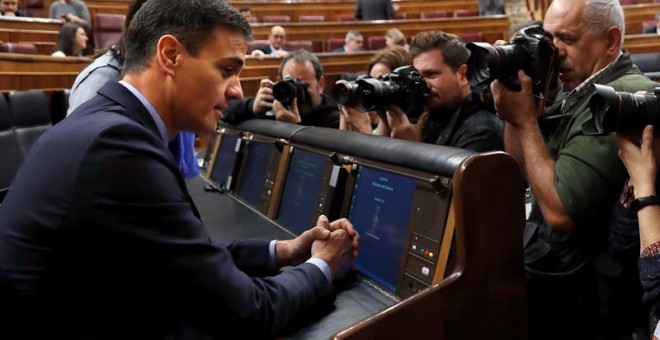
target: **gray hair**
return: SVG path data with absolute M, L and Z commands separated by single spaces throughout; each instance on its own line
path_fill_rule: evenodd
M 621 30 L 621 46 L 623 46 L 623 41 L 625 34 L 625 23 L 623 10 L 620 4 L 619 0 L 585 0 L 584 19 L 590 33 L 594 36 L 600 36 L 604 34 L 609 27 L 616 26 Z
M 362 35 L 361 33 L 355 30 L 349 30 L 345 37 L 345 42 L 347 43 L 350 41 L 354 40 L 358 37 L 361 37 Z

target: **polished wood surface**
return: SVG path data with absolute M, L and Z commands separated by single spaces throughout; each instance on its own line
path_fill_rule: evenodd
M 237 8 L 244 6 L 249 6 L 253 14 L 262 21 L 262 17 L 268 15 L 287 15 L 296 23 L 301 15 L 324 15 L 326 21 L 337 21 L 338 15 L 353 15 L 355 7 L 355 0 L 329 0 L 326 1 L 229 1 Z M 478 9 L 478 3 L 474 0 L 465 1 L 461 0 L 442 0 L 438 1 L 418 0 L 394 0 L 392 4 L 399 5 L 399 13 L 405 13 L 408 19 L 420 18 L 420 13 L 443 10 L 448 11 L 450 15 L 457 9 Z M 107 13 L 126 14 L 129 1 L 121 0 L 104 1 L 100 0 L 85 1 L 92 17 L 95 13 Z
M 521 171 L 516 161 L 502 152 L 476 155 L 465 160 L 455 173 L 452 185 L 455 216 L 455 252 L 457 259 L 455 268 L 444 280 L 415 295 L 336 334 L 332 339 L 506 339 L 510 340 L 527 339 L 527 327 L 525 278 L 522 255 L 522 238 L 524 223 L 523 181 Z
M 343 38 L 348 30 L 357 30 L 364 36 L 365 41 L 372 36 L 383 36 L 388 28 L 397 27 L 407 36 L 412 36 L 418 33 L 433 30 L 442 30 L 450 33 L 471 32 L 481 32 L 485 41 L 492 43 L 499 39 L 504 39 L 508 37 L 509 25 L 509 18 L 504 15 L 456 18 L 450 18 L 403 20 L 373 21 L 338 22 L 294 23 L 287 23 L 281 24 L 286 30 L 288 40 L 307 40 L 312 41 L 315 51 L 325 51 L 326 40 L 333 38 Z M 271 24 L 262 23 L 252 25 L 254 39 L 267 39 L 271 28 Z
M 78 73 L 92 60 L 88 58 L 79 58 L 73 57 L 59 58 L 47 56 L 18 54 L 0 53 L 0 92 L 5 92 L 15 90 L 29 90 L 33 89 L 56 90 L 71 88 Z
M 58 58 L 48 56 L 0 53 L 0 91 L 39 89 L 45 89 L 49 90 L 70 88 L 79 72 L 91 62 L 91 58 L 76 58 L 72 57 Z M 343 53 L 328 53 L 318 54 L 324 69 L 326 80 L 326 90 L 329 90 L 336 79 L 346 72 L 366 72 L 374 52 L 362 52 L 353 54 Z M 260 60 L 249 56 L 246 60 L 246 65 L 240 76 L 244 94 L 248 96 L 254 95 L 258 89 L 261 79 L 266 78 L 276 81 L 281 58 L 266 58 Z
M 624 48 L 628 50 L 632 53 L 660 53 L 660 35 L 656 34 L 636 34 L 634 35 L 626 35 L 624 41 Z
M 626 34 L 639 34 L 643 33 L 643 21 L 654 21 L 656 18 L 656 13 L 660 13 L 660 3 L 643 3 L 645 4 L 629 5 L 623 6 L 625 15 L 626 29 Z

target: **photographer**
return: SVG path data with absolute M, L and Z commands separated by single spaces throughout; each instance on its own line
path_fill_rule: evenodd
M 426 81 L 430 94 L 426 101 L 427 113 L 422 114 L 414 125 L 398 106 L 390 106 L 387 111 L 387 124 L 383 134 L 396 138 L 467 149 L 481 152 L 503 149 L 502 128 L 502 121 L 485 107 L 470 90 L 466 76 L 469 52 L 462 41 L 457 37 L 440 31 L 418 33 L 410 47 L 414 66 Z
M 554 102 L 540 115 L 531 88 L 531 79 L 521 71 L 517 72 L 522 90 L 513 92 L 502 81 L 494 81 L 491 87 L 498 113 L 505 121 L 505 150 L 515 157 L 526 171 L 533 195 L 532 211 L 525 231 L 524 257 L 528 280 L 527 285 L 530 339 L 547 339 L 615 337 L 616 320 L 607 320 L 607 311 L 600 308 L 607 295 L 596 282 L 607 266 L 596 260 L 597 254 L 606 252 L 606 236 L 609 214 L 604 214 L 615 200 L 625 178 L 625 170 L 617 156 L 615 141 L 609 136 L 585 136 L 581 125 L 592 117 L 588 102 L 594 92 L 593 83 L 608 84 L 618 90 L 634 91 L 653 89 L 653 83 L 633 66 L 629 54 L 621 51 L 625 25 L 623 12 L 618 0 L 554 0 L 548 9 L 544 19 L 544 29 L 553 35 L 553 41 L 559 51 L 559 76 L 563 87 Z
M 318 58 L 306 50 L 298 50 L 287 55 L 281 62 L 278 75 L 279 79 L 291 78 L 305 86 L 307 102 L 301 103 L 295 97 L 289 107 L 274 98 L 273 93 L 274 83 L 268 79 L 263 79 L 260 84 L 260 88 L 255 96 L 232 102 L 224 113 L 224 121 L 234 124 L 253 118 L 275 118 L 276 120 L 304 125 L 335 128 L 339 128 L 339 113 L 337 105 L 332 98 L 323 93 L 325 82 L 322 66 Z
M 618 223 L 610 228 L 616 228 L 619 232 L 637 236 L 639 242 L 630 242 L 637 249 L 631 249 L 636 251 L 640 279 L 644 294 L 643 298 L 646 305 L 652 308 L 651 319 L 657 321 L 650 325 L 656 329 L 656 337 L 659 331 L 656 326 L 660 309 L 660 274 L 658 276 L 660 255 L 660 207 L 657 200 L 657 163 L 660 158 L 660 138 L 653 138 L 654 127 L 650 125 L 643 130 L 640 147 L 635 141 L 639 140 L 639 135 L 626 135 L 616 134 L 615 138 L 619 147 L 619 156 L 625 165 L 630 176 L 627 182 L 621 204 L 616 206 L 624 210 L 617 210 L 625 213 L 616 214 Z

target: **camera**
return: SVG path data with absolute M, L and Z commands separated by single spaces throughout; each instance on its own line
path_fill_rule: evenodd
M 594 84 L 596 92 L 590 99 L 589 106 L 593 115 L 593 119 L 586 121 L 582 126 L 583 133 L 587 135 L 605 135 L 611 132 L 627 133 L 636 132 L 642 132 L 646 125 L 660 126 L 660 86 L 655 87 L 653 93 L 641 94 L 634 94 L 626 92 L 620 92 L 616 91 L 610 86 Z
M 409 118 L 418 118 L 424 111 L 426 98 L 430 93 L 425 80 L 413 66 L 403 66 L 396 69 L 392 72 L 383 76 L 380 80 L 371 78 L 362 78 L 355 81 L 342 83 L 335 85 L 332 92 L 333 98 L 339 103 L 365 111 L 379 111 L 384 112 L 386 107 L 391 105 L 395 105 L 402 109 Z
M 483 93 L 488 92 L 490 83 L 496 79 L 503 80 L 509 83 L 511 89 L 519 89 L 520 85 L 517 80 L 517 72 L 521 69 L 532 78 L 532 87 L 535 94 L 542 94 L 548 89 L 557 88 L 558 64 L 558 50 L 552 41 L 552 36 L 539 25 L 533 25 L 521 29 L 517 32 L 508 44 L 501 46 L 493 46 L 487 43 L 469 43 L 465 45 L 471 52 L 467 62 L 467 77 L 472 90 L 477 93 Z
M 297 97 L 297 104 L 299 108 L 302 108 L 305 104 L 309 102 L 308 94 L 306 84 L 304 81 L 288 76 L 286 76 L 280 81 L 276 83 L 272 86 L 273 97 L 280 102 L 286 107 L 290 107 L 293 103 L 293 99 Z

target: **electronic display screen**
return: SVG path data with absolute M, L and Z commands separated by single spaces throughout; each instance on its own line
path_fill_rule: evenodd
M 236 147 L 239 140 L 239 134 L 223 134 L 221 140 L 212 171 L 209 177 L 212 181 L 221 185 L 227 188 L 231 186 L 232 177 L 238 153 Z
M 402 252 L 407 250 L 405 245 L 407 237 L 408 223 L 416 186 L 416 181 L 412 178 L 366 166 L 359 166 L 353 190 L 348 218 L 360 235 L 360 255 L 354 261 L 356 268 L 362 273 L 391 291 L 395 292 L 401 264 Z
M 258 206 L 260 201 L 261 193 L 266 181 L 269 162 L 275 147 L 273 143 L 253 140 L 248 144 L 247 149 L 246 157 L 242 171 L 240 188 L 238 188 L 237 195 L 250 204 L 254 206 Z
M 314 226 L 315 222 L 313 218 L 322 185 L 323 174 L 325 165 L 329 160 L 327 156 L 314 152 L 299 148 L 295 148 L 292 154 L 284 184 L 284 189 L 280 203 L 277 221 L 285 227 L 290 229 L 294 232 L 300 234 Z

